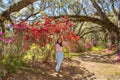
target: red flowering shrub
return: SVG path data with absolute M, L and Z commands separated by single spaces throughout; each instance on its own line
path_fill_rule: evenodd
M 52 36 L 59 35 L 57 36 L 61 35 L 63 39 L 68 41 L 71 42 L 76 42 L 76 38 L 78 40 L 80 40 L 80 37 L 79 36 L 75 36 L 77 35 L 69 29 L 74 26 L 73 22 L 72 21 L 68 21 L 66 18 L 56 19 L 46 17 L 41 21 L 44 21 L 44 23 L 40 21 L 39 21 L 34 24 L 28 26 L 26 22 L 23 22 L 18 24 L 14 26 L 16 32 L 14 33 L 22 32 L 20 31 L 24 32 L 24 38 L 27 42 L 29 39 L 32 43 L 36 43 L 41 45 L 39 46 L 44 46 L 48 43 L 50 43 L 53 38 Z

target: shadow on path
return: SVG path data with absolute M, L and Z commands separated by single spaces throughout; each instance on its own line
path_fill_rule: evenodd
M 108 64 L 120 63 L 116 61 L 117 56 L 116 55 L 108 56 L 104 56 L 100 54 L 100 53 L 96 51 L 97 52 L 91 52 L 93 51 L 86 53 L 81 53 L 81 56 L 78 56 L 84 61 L 96 62 L 103 63 L 110 63 Z
M 95 78 L 94 74 L 90 72 L 85 68 L 81 66 L 80 61 L 81 60 L 74 60 L 68 59 L 70 60 L 66 59 L 65 59 L 62 64 L 61 70 L 60 73 L 57 77 L 53 74 L 55 73 L 54 67 L 55 69 L 55 64 L 57 63 L 53 62 L 50 62 L 45 64 L 39 63 L 41 62 L 36 63 L 35 67 L 31 68 L 25 67 L 21 68 L 19 72 L 10 79 L 7 80 L 94 80 Z

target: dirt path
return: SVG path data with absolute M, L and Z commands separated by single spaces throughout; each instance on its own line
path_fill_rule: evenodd
M 96 79 L 94 80 L 120 80 L 120 63 L 111 63 L 113 64 L 109 63 L 103 63 L 97 62 L 85 61 L 81 60 L 81 65 L 85 67 L 85 68 L 91 72 L 93 72 L 95 75 Z
M 85 67 L 85 68 L 91 72 L 93 72 L 94 73 L 96 78 L 98 79 L 96 80 L 120 80 L 120 62 L 115 63 L 117 62 L 116 61 L 117 55 L 109 56 L 100 56 L 103 54 L 100 54 L 105 52 L 99 51 L 94 52 L 96 51 L 90 51 L 92 52 L 87 53 L 89 52 L 83 53 L 83 56 L 80 57 L 81 61 L 81 65 Z
M 82 60 L 82 58 L 78 57 L 76 57 L 72 59 L 66 59 L 63 61 L 60 73 L 61 74 L 57 77 L 56 78 L 54 74 L 55 72 L 55 65 L 56 63 L 54 62 L 50 62 L 45 64 L 41 63 L 40 62 L 36 63 L 35 67 L 24 67 L 19 70 L 17 74 L 10 75 L 9 79 L 6 80 L 119 80 L 120 78 L 120 64 L 118 63 L 116 63 L 112 64 L 108 63 L 92 62 L 88 60 L 89 61 L 85 60 L 87 61 Z
M 84 67 L 90 71 L 95 73 L 96 78 L 99 80 L 119 80 L 120 78 L 120 64 L 113 64 L 103 63 L 89 62 L 84 62 L 83 60 L 82 65 L 84 65 Z

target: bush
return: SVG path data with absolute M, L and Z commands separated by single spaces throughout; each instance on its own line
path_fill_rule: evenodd
M 17 73 L 18 69 L 22 66 L 26 64 L 23 60 L 21 56 L 18 55 L 16 56 L 12 54 L 7 54 L 3 56 L 2 57 L 0 61 L 0 77 L 5 77 L 11 73 Z

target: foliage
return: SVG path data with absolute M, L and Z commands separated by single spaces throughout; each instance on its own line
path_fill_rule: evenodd
M 32 52 L 29 53 L 32 53 L 32 58 L 35 58 L 36 54 L 42 53 L 44 57 L 43 58 L 43 62 L 46 62 L 50 57 L 51 56 L 53 55 L 53 57 L 55 53 L 54 49 L 55 51 L 55 43 L 57 38 L 60 37 L 65 41 L 70 42 L 68 43 L 73 43 L 69 45 L 70 46 L 72 46 L 69 48 L 74 48 L 74 46 L 72 44 L 75 44 L 78 42 L 75 40 L 80 40 L 80 37 L 79 36 L 75 36 L 77 35 L 69 29 L 74 26 L 73 22 L 69 20 L 67 20 L 67 17 L 63 17 L 59 19 L 55 19 L 47 17 L 45 17 L 41 20 L 39 20 L 33 24 L 30 24 L 29 26 L 28 22 L 21 22 L 17 24 L 11 25 L 13 24 L 8 24 L 11 26 L 9 27 L 14 27 L 14 32 L 13 34 L 15 35 L 10 35 L 12 36 L 8 37 L 6 33 L 5 34 L 6 37 L 1 38 L 1 42 L 3 42 L 5 44 L 9 43 L 10 47 L 9 50 L 13 47 L 11 47 L 13 44 L 14 48 L 12 52 L 13 53 L 15 53 L 16 51 L 17 54 L 21 55 L 20 52 L 18 51 L 21 51 L 21 53 L 25 53 L 24 52 L 29 50 L 30 48 Z M 31 47 L 29 46 L 34 45 L 32 44 L 39 45 L 35 48 L 32 48 L 36 46 Z M 17 47 L 17 53 L 16 50 L 16 48 L 14 47 Z M 40 50 L 36 48 L 39 47 L 40 49 Z M 2 36 L 3 35 L 4 33 L 1 33 Z M 9 38 L 11 39 L 5 40 L 8 38 Z M 34 63 L 34 61 L 36 60 L 32 59 Z M 51 47 L 48 47 L 49 46 Z M 19 47 L 19 50 L 18 49 Z
M 32 61 L 32 56 L 35 56 L 37 60 L 38 59 L 41 59 L 43 56 L 42 50 L 40 46 L 36 44 L 32 44 L 30 47 L 30 48 L 24 56 L 24 60 L 28 63 L 30 61 Z
M 79 56 L 79 54 L 77 53 L 65 53 L 65 57 L 66 59 L 73 58 L 77 56 Z
M 23 42 L 24 44 L 23 39 L 23 35 L 22 37 L 23 33 L 22 32 L 18 34 L 14 35 L 13 36 L 13 32 L 11 31 L 4 33 L 0 32 L 0 39 L 1 37 L 0 44 L 1 51 L 0 58 L 0 65 L 1 63 L 0 67 L 0 71 L 1 77 L 4 77 L 2 78 L 6 77 L 11 73 L 16 73 L 19 67 L 23 66 L 24 64 L 25 66 L 25 61 L 23 59 L 24 54 L 26 53 L 23 47 Z
M 17 71 L 21 66 L 25 66 L 26 64 L 26 63 L 23 59 L 23 57 L 18 55 L 14 55 L 9 53 L 10 54 L 7 54 L 2 57 L 1 58 L 0 65 L 1 63 L 0 70 L 0 75 L 1 73 L 0 77 L 4 77 L 3 78 L 8 76 L 9 74 L 13 73 L 17 73 Z
M 74 40 L 79 38 L 71 31 L 70 32 L 70 27 L 74 26 L 73 25 L 73 24 L 72 22 L 67 20 L 65 16 L 65 18 L 58 19 L 58 20 L 46 17 L 43 19 L 41 20 L 45 22 L 37 21 L 35 24 L 31 25 L 27 25 L 27 24 L 26 22 L 22 22 L 18 24 L 17 23 L 14 27 L 15 29 L 15 33 L 18 34 L 22 31 L 23 33 L 24 31 L 24 36 L 26 41 L 30 40 L 32 43 L 36 43 L 43 47 L 48 43 L 50 43 L 53 39 L 54 36 L 58 36 L 58 37 L 62 36 L 64 40 L 65 39 L 66 39 L 70 41 L 76 41 Z
M 15 33 L 17 34 L 21 33 L 22 30 L 23 33 L 25 42 L 30 42 L 31 44 L 34 43 L 40 45 L 41 48 L 43 52 L 42 52 L 45 56 L 45 62 L 47 58 L 48 60 L 48 56 L 52 55 L 50 53 L 54 50 L 54 46 L 57 38 L 60 37 L 64 40 L 69 42 L 72 43 L 76 43 L 76 39 L 78 40 L 80 39 L 79 36 L 76 36 L 75 33 L 70 30 L 70 27 L 73 27 L 74 25 L 72 21 L 68 20 L 67 21 L 67 17 L 59 18 L 61 19 L 56 19 L 45 17 L 42 20 L 41 22 L 40 20 L 36 22 L 37 23 L 31 25 L 27 25 L 27 22 L 23 22 L 15 25 L 14 27 L 15 29 Z M 48 43 L 51 47 L 51 50 L 50 48 L 46 48 L 47 46 Z M 28 45 L 27 47 L 29 47 Z
M 96 46 L 91 48 L 93 49 L 91 50 L 95 51 L 102 50 L 102 47 L 100 46 Z

